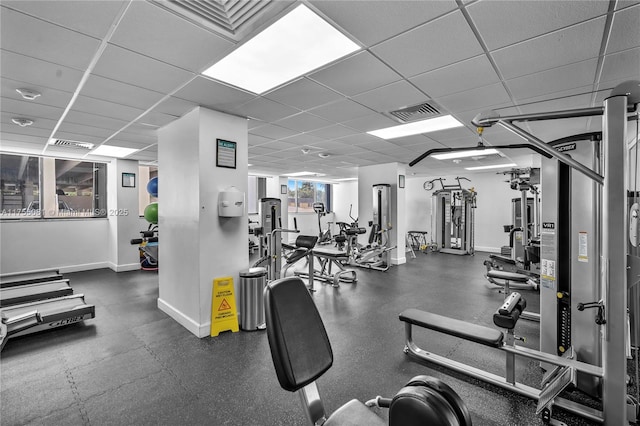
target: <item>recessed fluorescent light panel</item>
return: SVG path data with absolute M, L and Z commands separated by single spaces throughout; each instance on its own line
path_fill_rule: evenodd
M 203 72 L 204 75 L 255 93 L 261 94 L 273 88 L 298 77 L 360 49 L 360 47 L 315 13 L 304 5 L 300 5 L 224 58 Z
M 101 145 L 93 151 L 89 153 L 93 155 L 121 158 L 125 157 L 138 150 L 136 149 L 128 148 L 113 146 L 105 145 Z
M 514 163 L 510 163 L 508 164 L 489 165 L 485 166 L 467 167 L 464 169 L 472 171 L 475 170 L 480 170 L 495 169 L 499 168 L 514 167 L 518 165 Z
M 391 139 L 418 134 L 426 133 L 464 126 L 456 119 L 450 115 L 442 116 L 433 118 L 410 123 L 367 132 L 369 134 L 385 139 Z
M 338 178 L 340 179 L 335 179 L 335 181 L 355 181 L 359 179 L 357 178 Z
M 324 174 L 317 173 L 313 172 L 305 171 L 301 171 L 303 172 L 298 172 L 286 174 L 284 176 L 292 177 L 311 176 L 324 176 Z
M 482 150 L 459 151 L 441 154 L 435 154 L 431 157 L 441 160 L 460 158 L 479 156 L 484 156 L 496 154 L 500 153 L 495 149 L 480 149 Z

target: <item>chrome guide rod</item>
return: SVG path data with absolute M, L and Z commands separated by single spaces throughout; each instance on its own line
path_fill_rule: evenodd
M 499 121 L 536 121 L 554 119 L 576 118 L 590 116 L 602 115 L 604 111 L 604 107 L 593 107 L 589 108 L 583 108 L 550 112 L 533 113 L 500 117 L 494 111 L 495 117 L 475 117 L 471 123 L 478 127 L 489 127 L 495 124 L 499 124 Z
M 582 173 L 591 179 L 602 185 L 604 180 L 603 176 L 600 175 L 569 156 L 556 150 L 544 142 L 508 121 L 501 119 L 496 123 L 525 139 L 538 148 L 572 168 Z M 624 118 L 625 114 L 621 116 Z

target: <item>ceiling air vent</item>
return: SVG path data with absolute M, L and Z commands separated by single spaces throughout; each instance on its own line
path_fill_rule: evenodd
M 416 121 L 441 115 L 437 105 L 433 102 L 425 102 L 412 106 L 393 111 L 388 112 L 388 114 L 404 123 Z
M 53 139 L 49 141 L 49 145 L 67 148 L 86 150 L 90 150 L 95 146 L 92 143 L 75 141 L 59 139 Z
M 167 1 L 160 0 L 154 0 L 154 4 L 169 10 L 175 14 L 207 29 L 226 36 L 236 41 L 241 40 L 243 35 L 262 23 L 258 21 L 259 16 L 268 19 L 286 7 L 290 2 L 270 0 L 174 0 Z

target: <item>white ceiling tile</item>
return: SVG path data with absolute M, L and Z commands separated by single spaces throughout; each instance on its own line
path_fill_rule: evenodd
M 550 93 L 555 93 L 562 90 L 566 90 L 588 85 L 594 83 L 598 60 L 596 59 L 588 60 L 540 72 L 509 80 L 506 83 L 516 101 Z
M 58 129 L 58 131 L 55 136 L 60 137 L 57 133 L 70 133 L 79 135 L 83 135 L 83 139 L 89 136 L 93 136 L 98 138 L 102 141 L 113 134 L 113 130 L 93 127 L 82 124 L 78 124 L 70 122 L 65 120 Z
M 139 144 L 147 146 L 148 145 L 157 144 L 157 136 L 153 135 L 154 136 L 142 135 L 124 131 L 122 132 L 118 132 L 114 137 L 114 139 L 125 141 L 133 142 Z
M 153 111 L 143 114 L 143 116 L 137 121 L 142 124 L 156 126 L 161 127 L 175 120 L 179 117 L 173 115 L 165 114 Z
M 463 61 L 432 71 L 412 77 L 410 81 L 429 96 L 434 97 L 440 97 L 487 85 L 493 83 L 499 82 L 500 80 L 486 55 L 481 55 L 476 57 Z
M 339 141 L 348 144 L 357 146 L 360 145 L 365 145 L 372 142 L 380 140 L 381 139 L 376 137 L 365 133 L 360 133 L 340 138 Z
M 3 5 L 22 11 L 28 14 L 73 30 L 98 38 L 103 38 L 107 33 L 116 16 L 126 2 L 119 0 L 108 0 L 104 1 L 96 0 L 89 1 L 63 0 L 52 1 L 48 0 L 12 1 L 3 0 Z
M 636 6 L 621 10 L 614 13 L 610 36 L 607 45 L 606 53 L 608 54 L 624 50 L 638 47 L 640 44 L 640 4 Z
M 605 56 L 601 75 L 600 82 L 612 81 L 622 79 L 640 79 L 640 48 L 633 49 Z
M 580 108 L 587 108 L 591 106 L 591 94 L 589 93 L 566 97 L 559 99 L 542 101 L 531 103 L 526 105 L 522 105 L 519 107 L 523 114 L 550 111 L 555 111 Z
M 0 92 L 4 98 L 5 97 L 19 100 L 23 100 L 22 96 L 15 90 L 19 88 L 27 88 L 36 91 L 42 95 L 28 102 L 36 104 L 41 104 L 61 108 L 65 108 L 69 102 L 73 93 L 40 86 L 25 82 L 18 81 L 3 77 L 0 81 Z
M 100 115 L 125 121 L 131 121 L 143 113 L 145 111 L 140 109 L 129 107 L 111 102 L 85 96 L 78 96 L 71 109 L 74 110 L 97 115 Z
M 35 119 L 36 118 L 43 118 L 57 121 L 64 111 L 64 108 L 50 106 L 41 104 L 37 104 L 29 101 L 9 98 L 2 98 L 0 104 L 2 111 L 14 114 L 22 117 Z
M 157 138 L 157 126 L 152 126 L 140 124 L 138 121 L 133 123 L 129 123 L 125 131 L 127 133 L 134 133 L 134 134 L 148 137 L 153 138 Z
M 86 125 L 90 127 L 95 127 L 103 129 L 119 130 L 129 123 L 125 121 L 91 114 L 75 110 L 70 110 L 66 117 L 65 122 Z
M 264 121 L 271 122 L 299 113 L 299 110 L 272 101 L 262 97 L 258 97 L 245 103 L 238 107 L 231 109 L 234 113 L 245 117 L 249 117 Z
M 266 124 L 266 125 L 255 128 L 251 130 L 251 134 L 271 139 L 279 139 L 289 137 L 297 134 L 298 132 L 275 125 L 270 124 Z
M 364 93 L 356 96 L 352 99 L 378 112 L 386 112 L 391 111 L 405 107 L 415 105 L 427 101 L 428 97 L 423 93 L 405 80 L 402 80 Z
M 268 155 L 277 156 L 276 154 L 277 150 L 268 148 L 264 145 L 260 145 L 262 146 L 250 146 L 249 149 L 249 154 L 253 156 L 257 156 Z
M 7 8 L 3 8 L 0 17 L 1 26 L 0 35 L 3 49 L 20 53 L 27 56 L 78 69 L 83 69 L 88 66 L 98 48 L 100 41 L 73 31 L 51 24 Z
M 0 50 L 0 58 L 2 77 L 29 83 L 39 87 L 47 87 L 69 92 L 74 92 L 83 75 L 82 72 L 66 67 L 48 62 L 32 58 L 11 52 Z
M 367 2 L 361 1 L 322 1 L 312 0 L 311 3 L 327 16 L 352 35 L 366 45 L 370 46 L 423 23 L 431 20 L 457 7 L 455 2 L 450 0 L 444 1 L 392 1 L 388 0 Z
M 278 151 L 290 149 L 299 147 L 294 143 L 278 140 L 276 141 L 270 141 L 266 143 L 259 145 L 262 147 L 266 147 L 266 148 Z
M 434 141 L 425 136 L 420 134 L 421 135 L 416 135 L 398 138 L 393 139 L 389 141 L 394 144 L 400 146 L 411 146 L 418 145 L 433 144 Z
M 484 0 L 470 5 L 467 10 L 490 51 L 559 29 L 607 13 L 608 2 L 604 1 L 506 1 Z
M 459 127 L 455 128 L 433 132 L 428 133 L 427 137 L 432 140 L 438 142 L 442 143 L 449 140 L 456 139 L 465 138 L 471 136 L 477 138 L 476 134 L 466 127 Z
M 407 78 L 475 56 L 483 52 L 481 47 L 474 34 L 459 10 L 389 40 L 371 49 L 375 54 L 400 73 Z
M 287 128 L 301 132 L 306 132 L 325 127 L 333 123 L 319 117 L 308 113 L 303 112 L 275 122 L 274 124 Z
M 310 113 L 338 123 L 347 121 L 371 114 L 373 111 L 349 99 L 343 99 L 338 101 L 315 108 L 309 110 Z
M 301 110 L 305 110 L 344 98 L 343 96 L 313 81 L 306 78 L 302 78 L 266 94 L 265 97 L 275 101 Z
M 23 148 L 19 152 L 31 153 L 39 155 L 47 141 L 47 137 L 27 135 L 10 131 L 4 126 L 0 133 L 0 138 L 2 141 L 2 145 L 3 150 L 10 148 Z M 33 150 L 37 150 L 37 152 L 31 151 Z
M 347 121 L 341 124 L 365 132 L 379 129 L 388 127 L 399 124 L 399 123 L 381 114 L 373 114 Z
M 198 76 L 175 93 L 173 97 L 187 101 L 194 104 L 217 110 L 228 110 L 234 108 L 238 105 L 255 98 L 255 95 L 236 89 L 201 76 Z
M 189 72 L 156 60 L 113 45 L 108 45 L 98 61 L 93 71 L 94 74 L 140 87 L 167 94 L 171 92 L 181 85 L 193 78 L 193 74 Z
M 259 145 L 273 141 L 273 139 L 272 139 L 250 133 L 248 135 L 248 142 L 250 146 Z
M 339 124 L 336 124 L 309 132 L 311 134 L 322 138 L 329 139 L 339 138 L 357 133 L 357 131 L 355 130 Z
M 198 107 L 198 104 L 175 97 L 168 97 L 155 107 L 154 107 L 153 111 L 176 116 L 181 117 L 195 108 Z
M 163 94 L 158 92 L 149 90 L 117 81 L 91 74 L 82 89 L 81 95 L 112 102 L 118 104 L 145 110 L 163 98 Z
M 491 85 L 469 90 L 465 92 L 459 93 L 436 99 L 438 103 L 451 111 L 461 112 L 475 110 L 481 111 L 495 105 L 502 105 L 511 101 L 508 94 L 501 83 L 497 83 Z
M 605 18 L 603 17 L 520 43 L 492 52 L 493 57 L 504 79 L 509 79 L 541 71 L 592 58 L 598 57 L 604 29 Z
M 235 44 L 211 32 L 207 31 L 168 11 L 146 1 L 133 1 L 109 42 L 160 60 L 190 71 L 201 72 L 206 66 L 215 62 L 231 51 Z
M 640 4 L 640 0 L 618 0 L 616 3 L 616 10 L 618 10 L 629 7 L 635 5 Z
M 123 147 L 128 148 L 132 148 L 137 150 L 145 148 L 147 144 L 121 140 L 121 139 L 114 138 L 110 140 L 109 139 L 108 145 L 111 146 Z
M 296 145 L 305 146 L 309 145 L 313 147 L 316 143 L 326 140 L 308 133 L 300 133 L 302 134 L 297 134 L 289 137 L 283 138 L 284 141 L 296 144 Z
M 311 74 L 309 77 L 347 96 L 352 96 L 401 79 L 399 75 L 368 52 L 361 52 L 337 63 L 327 68 Z

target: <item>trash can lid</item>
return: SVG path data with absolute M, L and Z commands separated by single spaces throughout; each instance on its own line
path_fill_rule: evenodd
M 253 267 L 248 270 L 242 271 L 239 274 L 240 277 L 248 278 L 251 277 L 259 277 L 267 274 L 267 269 L 264 267 Z

